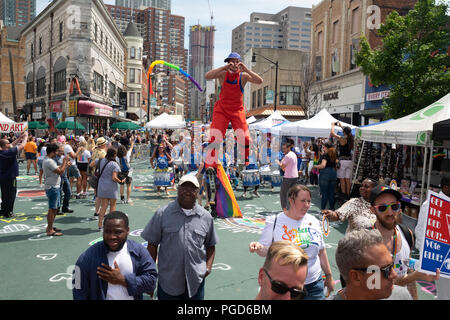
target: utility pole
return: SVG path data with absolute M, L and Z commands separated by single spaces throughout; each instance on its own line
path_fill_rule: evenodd
M 14 118 L 17 123 L 18 120 L 18 115 L 16 98 L 15 89 L 15 85 L 14 74 L 12 57 L 11 48 L 8 49 L 9 58 L 10 72 L 11 82 L 12 98 L 13 106 Z

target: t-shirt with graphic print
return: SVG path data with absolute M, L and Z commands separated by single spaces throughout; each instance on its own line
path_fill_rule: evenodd
M 321 275 L 321 269 L 319 255 L 318 257 L 319 251 L 325 248 L 321 225 L 318 219 L 307 213 L 302 219 L 298 220 L 290 219 L 283 211 L 277 215 L 276 224 L 274 229 L 274 224 L 275 216 L 272 216 L 266 219 L 265 226 L 259 241 L 263 246 L 270 246 L 273 241 L 287 240 L 292 242 L 301 247 L 309 257 L 308 262 L 308 271 L 305 284 L 309 284 L 320 279 Z

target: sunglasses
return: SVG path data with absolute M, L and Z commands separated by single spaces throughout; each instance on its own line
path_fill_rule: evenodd
M 393 210 L 391 211 L 398 212 L 400 210 L 401 206 L 401 204 L 399 203 L 394 203 L 392 204 L 387 205 L 383 205 L 373 206 L 381 213 L 383 213 L 387 211 L 389 207 Z
M 393 262 L 392 264 L 388 265 L 384 267 L 381 267 L 379 268 L 385 278 L 385 279 L 389 279 L 389 277 L 391 273 L 394 266 Z M 368 273 L 368 271 L 369 267 L 365 268 L 352 268 L 352 269 L 365 272 Z M 372 270 L 374 269 L 372 268 L 371 268 Z
M 301 290 L 301 289 L 294 287 L 290 288 L 284 283 L 280 281 L 273 280 L 265 269 L 263 269 L 269 280 L 271 284 L 271 290 L 276 293 L 282 295 L 289 291 L 290 293 L 291 299 L 297 300 L 301 300 L 305 298 L 307 296 L 307 292 L 306 289 Z

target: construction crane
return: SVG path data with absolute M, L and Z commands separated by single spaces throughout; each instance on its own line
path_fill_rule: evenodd
M 208 4 L 210 13 L 210 24 L 212 27 L 213 23 L 213 12 L 211 8 L 210 1 L 211 0 L 208 0 Z

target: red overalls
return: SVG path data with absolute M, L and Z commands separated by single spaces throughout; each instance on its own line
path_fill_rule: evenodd
M 237 72 L 233 73 L 227 72 L 220 93 L 219 98 L 214 107 L 212 121 L 210 128 L 210 133 L 209 146 L 213 145 L 218 149 L 224 138 L 229 122 L 231 122 L 232 127 L 236 134 L 238 134 L 238 142 L 243 139 L 239 137 L 241 133 L 244 137 L 245 144 L 244 148 L 245 162 L 248 162 L 250 137 L 245 114 L 245 109 L 243 103 L 243 88 L 241 82 L 242 73 Z M 217 156 L 215 150 L 211 150 L 212 161 L 206 161 L 205 167 L 217 167 Z M 218 135 L 214 136 L 213 129 L 220 130 L 222 141 L 217 141 L 215 146 L 214 143 Z M 240 146 L 242 149 L 242 142 Z M 236 132 L 239 128 L 240 130 Z

